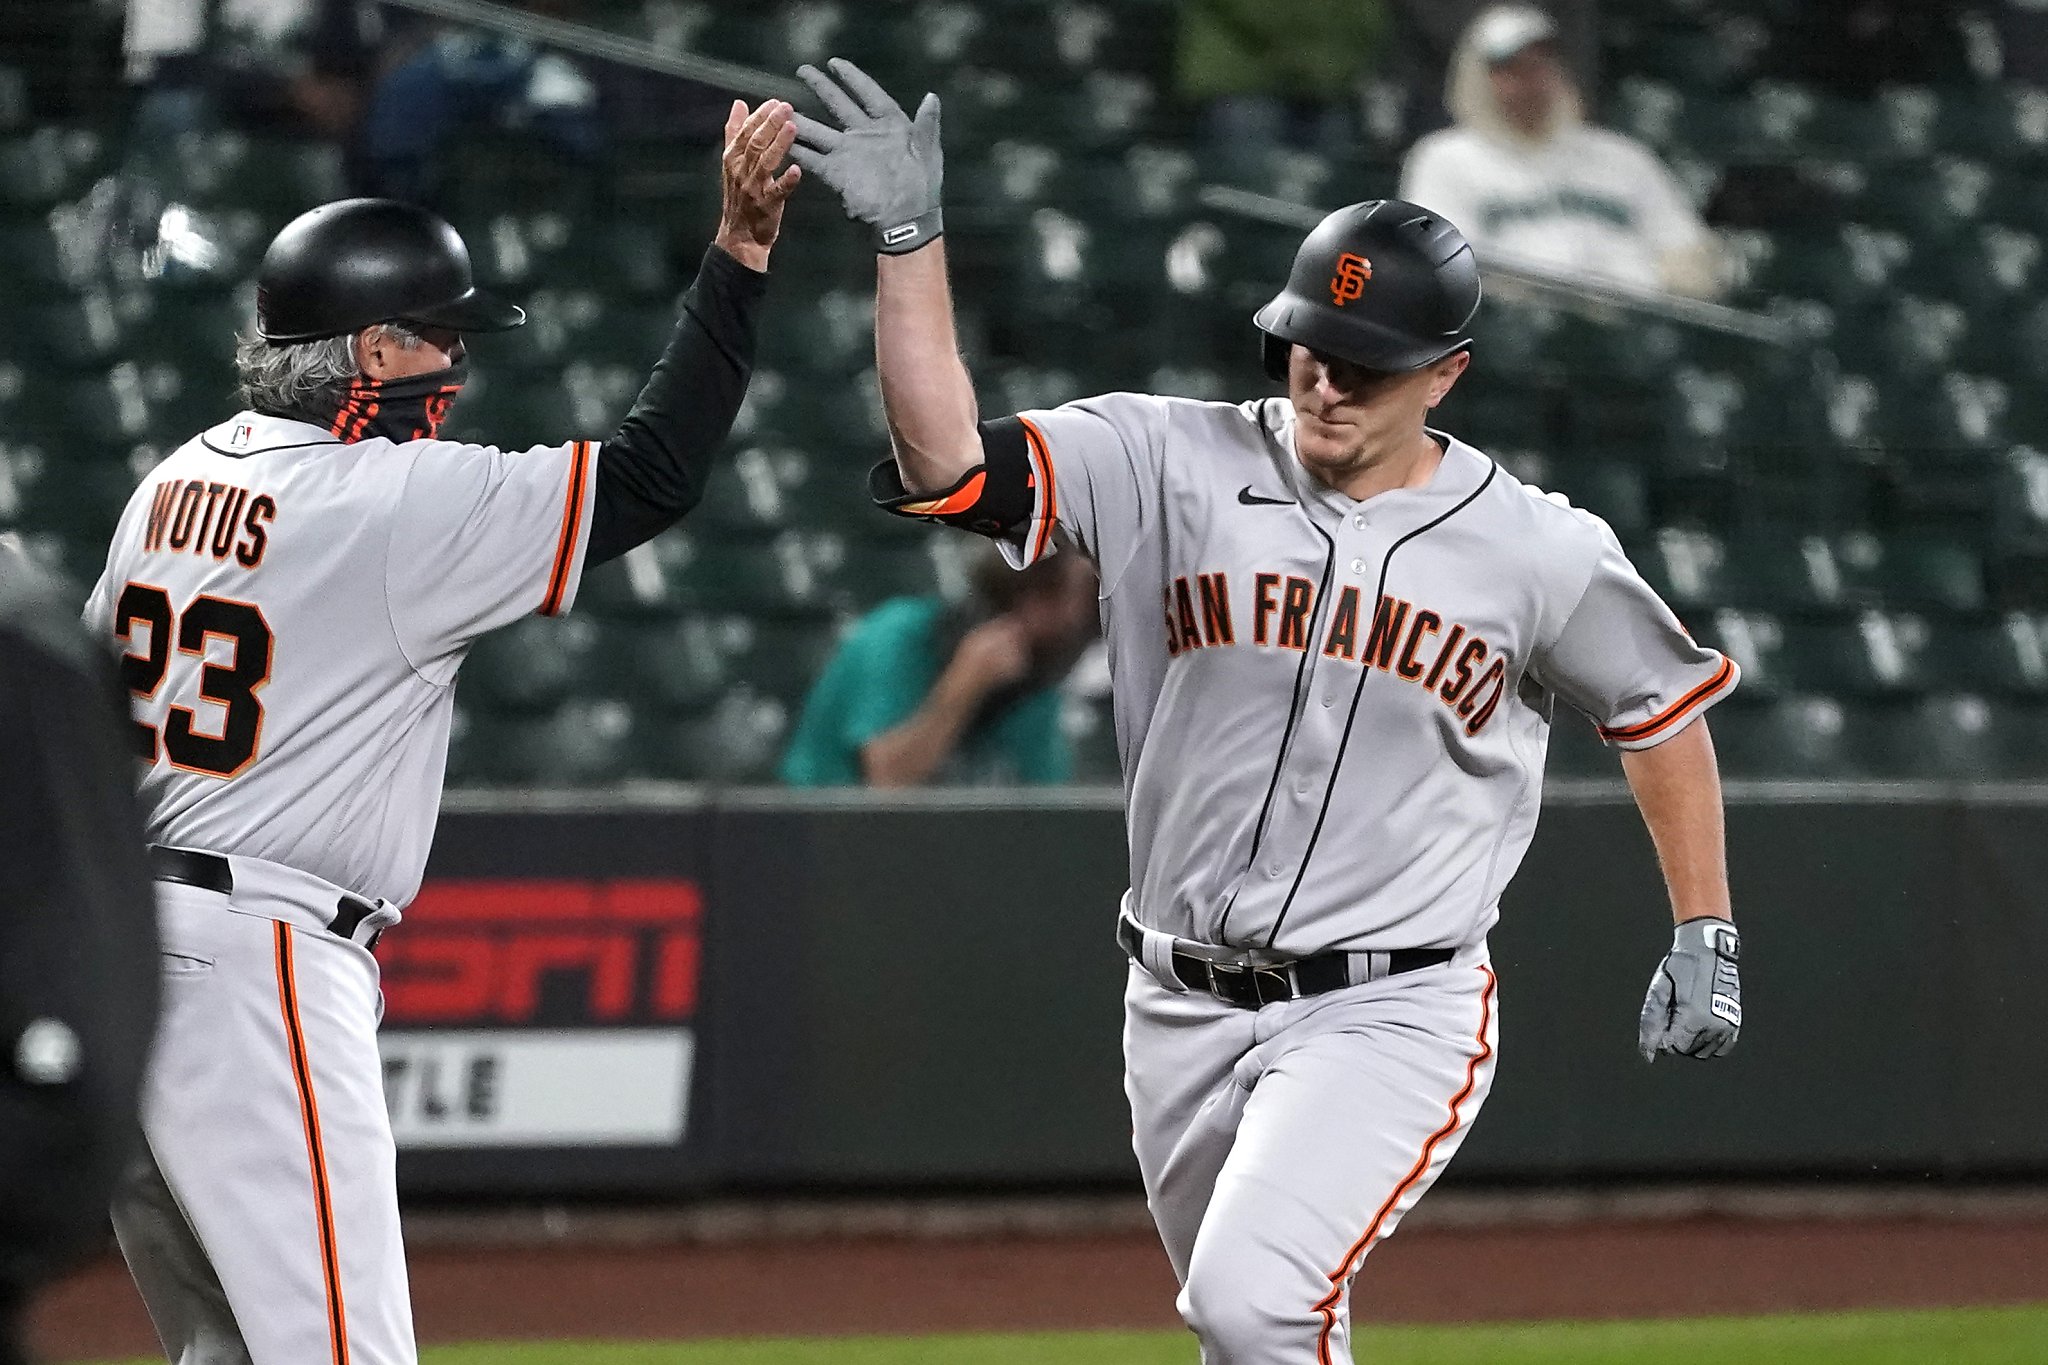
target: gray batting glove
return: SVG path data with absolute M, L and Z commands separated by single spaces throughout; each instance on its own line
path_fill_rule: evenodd
M 806 64 L 797 73 L 815 92 L 839 127 L 796 114 L 797 140 L 789 155 L 809 174 L 819 177 L 838 194 L 847 217 L 871 227 L 878 252 L 900 255 L 917 249 L 942 235 L 941 188 L 940 102 L 935 93 L 926 93 L 913 119 L 871 78 L 848 60 L 829 59 L 830 76 Z
M 1704 1059 L 1726 1055 L 1736 1043 L 1741 1023 L 1741 993 L 1738 965 L 1740 936 L 1732 922 L 1703 916 L 1677 925 L 1672 948 L 1654 975 L 1640 1016 L 1639 1049 L 1647 1062 L 1663 1051 Z

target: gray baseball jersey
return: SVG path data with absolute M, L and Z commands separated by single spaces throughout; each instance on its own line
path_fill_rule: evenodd
M 1695 642 L 1637 573 L 1602 520 L 1515 480 L 1475 448 L 1433 432 L 1446 451 L 1429 484 L 1357 502 L 1314 481 L 1293 454 L 1293 407 L 1282 397 L 1236 405 L 1114 393 L 1020 416 L 1033 462 L 1033 517 L 1007 553 L 1027 563 L 1067 536 L 1098 564 L 1128 809 L 1132 914 L 1145 926 L 1198 941 L 1299 954 L 1473 945 L 1483 939 L 1536 828 L 1547 733 L 1559 698 L 1591 720 L 1610 743 L 1632 749 L 1660 743 L 1737 685 L 1737 665 Z
M 85 614 L 88 624 L 122 644 L 124 676 L 134 694 L 137 749 L 148 764 L 140 786 L 151 841 L 268 860 L 401 905 L 418 891 L 438 813 L 458 665 L 477 636 L 528 614 L 567 611 L 580 581 L 597 462 L 594 444 L 581 442 L 514 452 L 449 442 L 364 439 L 346 445 L 316 425 L 246 412 L 181 445 L 131 496 Z

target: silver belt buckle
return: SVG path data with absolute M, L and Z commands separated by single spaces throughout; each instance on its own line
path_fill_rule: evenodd
M 1277 999 L 1289 1001 L 1300 999 L 1300 990 L 1293 963 L 1275 963 L 1252 968 L 1255 980 L 1267 980 L 1275 983 L 1280 993 Z M 1257 992 L 1255 985 L 1255 994 L 1263 1001 L 1263 992 Z
M 1219 978 L 1226 978 L 1233 981 L 1245 976 L 1249 969 L 1243 963 L 1208 960 L 1206 964 L 1209 991 L 1213 994 L 1226 1000 L 1233 999 L 1231 992 L 1226 989 Z

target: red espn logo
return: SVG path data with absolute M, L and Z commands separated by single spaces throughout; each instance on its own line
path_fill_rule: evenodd
M 609 880 L 478 879 L 430 881 L 407 910 L 403 923 L 378 946 L 388 1024 L 532 1024 L 540 1012 L 544 983 L 566 976 L 580 978 L 582 1009 L 569 1024 L 678 1021 L 694 1015 L 699 980 L 702 895 L 696 882 L 677 879 Z

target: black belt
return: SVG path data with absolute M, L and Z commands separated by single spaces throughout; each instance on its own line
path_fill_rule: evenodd
M 227 858 L 205 852 L 152 845 L 148 849 L 153 880 L 185 885 L 230 896 L 235 888 L 232 867 Z M 327 925 L 328 931 L 351 941 L 363 920 L 376 912 L 377 905 L 353 896 L 344 895 L 339 898 L 336 913 Z M 381 934 L 378 930 L 364 946 L 373 948 Z
M 1257 965 L 1247 962 L 1219 962 L 1176 948 L 1170 956 L 1174 975 L 1188 989 L 1209 993 L 1228 1003 L 1247 1008 L 1305 998 L 1351 986 L 1350 953 L 1331 951 L 1277 963 Z M 1451 962 L 1456 953 L 1453 949 L 1398 949 L 1387 952 L 1387 977 Z M 1142 963 L 1142 930 L 1129 918 L 1119 918 L 1117 940 L 1129 956 Z

